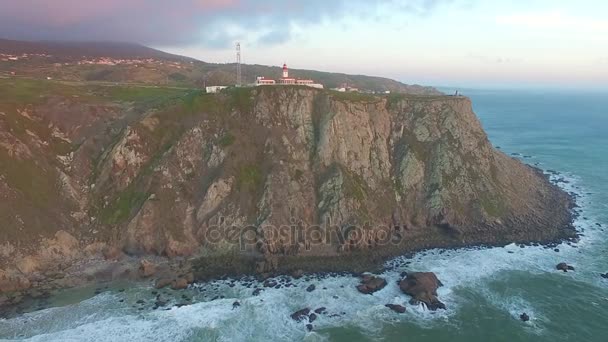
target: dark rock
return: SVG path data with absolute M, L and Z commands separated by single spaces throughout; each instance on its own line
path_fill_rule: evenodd
M 255 289 L 252 294 L 253 296 L 257 296 L 261 293 L 263 289 L 257 288 L 259 289 Z
M 321 307 L 316 309 L 313 311 L 317 314 L 322 314 L 326 312 L 326 308 L 325 307 Z
M 291 274 L 292 277 L 296 279 L 300 279 L 304 274 L 304 271 L 300 269 L 293 271 Z
M 556 267 L 556 269 L 564 272 L 573 271 L 575 270 L 573 266 L 566 264 L 568 263 L 563 262 L 561 263 L 559 263 Z
M 604 274 L 599 275 L 603 278 L 606 279 L 608 279 L 608 272 Z
M 241 305 L 239 301 L 235 301 L 232 305 L 233 305 L 233 309 L 240 307 Z
M 417 272 L 408 274 L 407 278 L 401 281 L 399 285 L 400 289 L 406 294 L 412 296 L 412 299 L 417 302 L 421 302 L 425 304 L 429 310 L 445 309 L 445 305 L 437 299 L 437 293 L 436 291 L 438 287 L 442 286 L 442 284 L 433 272 Z
M 317 318 L 317 315 L 315 313 L 311 313 L 309 316 L 309 321 L 310 323 L 314 322 Z
M 314 284 L 311 284 L 311 285 L 307 287 L 306 291 L 309 292 L 311 292 L 315 290 L 316 288 Z
M 526 322 L 527 322 L 531 319 L 530 318 L 526 313 L 522 313 L 520 316 L 521 321 Z
M 295 312 L 291 315 L 291 318 L 298 322 L 302 321 L 305 318 L 309 316 L 310 310 L 309 308 L 305 308 Z
M 313 329 L 313 325 L 311 324 L 307 324 L 306 327 L 308 331 L 312 331 Z
M 406 312 L 406 308 L 400 305 L 396 304 L 386 304 L 385 306 L 390 309 L 397 313 L 404 313 Z
M 361 280 L 361 284 L 357 286 L 357 290 L 362 293 L 367 294 L 371 294 L 384 288 L 387 284 L 386 280 L 382 278 L 370 275 L 364 275 Z
M 263 283 L 264 288 L 265 287 L 274 287 L 278 285 L 276 281 L 269 279 L 267 280 Z
M 143 304 L 146 302 L 143 300 L 138 300 L 137 299 L 136 304 Z

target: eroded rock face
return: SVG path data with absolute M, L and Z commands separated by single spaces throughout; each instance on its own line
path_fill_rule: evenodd
M 414 273 L 408 273 L 405 279 L 401 280 L 399 284 L 400 289 L 406 294 L 412 296 L 412 300 L 415 302 L 423 302 L 429 310 L 445 309 L 445 305 L 438 300 L 437 295 L 437 290 L 442 284 L 434 273 L 430 272 L 416 272 Z
M 398 95 L 387 97 L 355 97 L 299 87 L 262 87 L 214 96 L 202 96 L 170 106 L 138 112 L 119 103 L 107 104 L 78 119 L 61 116 L 66 103 L 56 99 L 33 109 L 25 104 L 16 112 L 0 116 L 0 157 L 20 165 L 25 170 L 43 170 L 31 178 L 44 180 L 29 193 L 15 173 L 0 176 L 0 212 L 14 213 L 6 224 L 6 241 L 0 241 L 0 267 L 36 272 L 60 263 L 68 264 L 83 258 L 86 246 L 107 244 L 132 256 L 160 255 L 172 258 L 203 255 L 211 261 L 198 270 L 271 273 L 299 268 L 314 270 L 314 263 L 290 265 L 295 258 L 349 256 L 351 252 L 374 256 L 374 260 L 419 248 L 527 241 L 546 241 L 571 236 L 568 197 L 536 171 L 494 149 L 472 111 L 470 100 L 463 97 Z M 30 126 L 30 134 L 15 136 L 8 128 L 10 114 Z M 35 130 L 36 121 L 44 122 L 50 131 Z M 104 253 L 109 260 L 120 260 L 119 253 Z
M 24 290 L 30 288 L 31 284 L 28 278 L 21 274 L 17 272 L 5 271 L 0 268 L 0 293 L 5 292 L 10 292 Z

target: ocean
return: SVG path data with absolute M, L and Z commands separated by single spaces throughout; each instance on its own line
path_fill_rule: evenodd
M 564 180 L 559 186 L 578 195 L 579 213 L 574 225 L 584 235 L 577 244 L 552 247 L 508 245 L 500 248 L 473 248 L 458 250 L 432 250 L 387 261 L 388 270 L 383 275 L 390 285 L 372 295 L 362 295 L 356 291 L 357 278 L 339 275 L 295 280 L 295 287 L 263 290 L 257 297 L 244 283 L 228 279 L 199 284 L 184 293 L 172 294 L 172 302 L 190 304 L 165 310 L 151 310 L 152 288 L 141 284 L 113 284 L 96 296 L 93 288 L 69 291 L 51 299 L 39 310 L 0 321 L 0 339 L 37 341 L 421 341 L 608 341 L 608 280 L 599 275 L 608 272 L 608 129 L 608 94 L 558 91 L 484 90 L 461 89 L 461 93 L 472 98 L 475 111 L 494 145 L 506 153 L 545 170 L 554 170 Z M 448 309 L 430 312 L 419 306 L 411 306 L 395 284 L 402 271 L 433 271 L 444 284 L 437 292 Z M 306 307 L 313 309 L 325 307 L 327 314 L 321 315 L 313 322 L 314 330 L 309 332 L 305 322 L 294 322 L 289 314 Z M 407 313 L 397 314 L 384 307 L 388 302 L 407 306 Z M 563 261 L 575 266 L 575 272 L 558 272 L 554 266 Z M 522 322 L 519 317 L 523 313 L 530 315 L 530 321 Z M 309 284 L 316 284 L 315 292 L 304 291 Z

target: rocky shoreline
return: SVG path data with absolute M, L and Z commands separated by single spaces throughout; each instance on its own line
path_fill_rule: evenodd
M 514 243 L 523 248 L 527 246 L 543 246 L 547 249 L 555 249 L 561 243 L 575 244 L 579 235 L 572 223 L 578 215 L 576 200 L 577 194 L 569 192 L 569 224 L 560 236 L 546 240 L 500 241 L 484 242 L 468 244 L 458 240 L 443 240 L 438 243 L 421 247 L 413 241 L 406 245 L 370 251 L 354 251 L 344 255 L 322 256 L 287 256 L 275 261 L 277 267 L 270 272 L 259 272 L 259 263 L 267 261 L 243 255 L 236 255 L 208 258 L 203 257 L 181 258 L 171 258 L 155 256 L 129 256 L 118 250 L 112 248 L 101 253 L 102 257 L 79 262 L 66 268 L 64 272 L 54 271 L 26 280 L 36 285 L 23 290 L 7 292 L 0 292 L 0 318 L 6 318 L 26 312 L 46 308 L 40 304 L 60 291 L 78 288 L 94 288 L 93 296 L 108 288 L 109 284 L 126 281 L 132 284 L 147 284 L 158 289 L 169 287 L 173 290 L 183 290 L 193 283 L 209 281 L 216 279 L 256 279 L 261 282 L 266 280 L 288 276 L 295 280 L 302 277 L 323 278 L 328 276 L 349 275 L 363 278 L 365 283 L 365 274 L 380 274 L 392 267 L 385 264 L 386 261 L 397 256 L 410 257 L 418 253 L 433 249 L 453 250 L 467 248 L 476 248 L 480 249 L 502 247 Z M 387 303 L 388 308 L 398 313 L 406 308 Z M 560 175 L 554 171 L 544 175 L 549 182 L 549 175 Z M 431 309 L 441 307 L 428 303 Z M 556 269 L 563 270 L 561 263 Z M 537 172 L 543 172 L 535 168 Z

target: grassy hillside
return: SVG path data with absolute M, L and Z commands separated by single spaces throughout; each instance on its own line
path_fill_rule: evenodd
M 200 87 L 214 85 L 232 85 L 236 83 L 236 65 L 232 63 L 226 64 L 208 63 L 181 56 L 177 56 L 136 44 L 103 42 L 25 42 L 0 39 L 0 54 L 29 55 L 15 60 L 0 60 L 0 76 L 14 73 L 18 76 L 37 78 L 50 78 L 62 80 L 91 82 L 138 83 L 154 85 L 189 87 Z M 295 77 L 311 79 L 323 84 L 328 88 L 334 88 L 346 83 L 352 87 L 370 91 L 386 91 L 415 94 L 440 94 L 435 88 L 406 84 L 386 78 L 309 70 L 291 69 L 291 75 Z M 257 75 L 272 78 L 280 78 L 281 70 L 278 66 L 242 65 L 243 83 L 253 83 Z M 112 65 L 96 64 L 95 60 L 104 57 L 119 60 L 130 59 L 138 62 Z
M 193 59 L 187 57 L 171 54 L 141 45 L 132 43 L 120 42 L 87 42 L 33 41 L 21 41 L 4 39 L 0 39 L 0 53 L 9 54 L 47 54 L 59 58 L 67 59 L 80 58 L 84 56 L 89 57 L 134 58 L 153 58 L 174 61 L 189 61 Z

